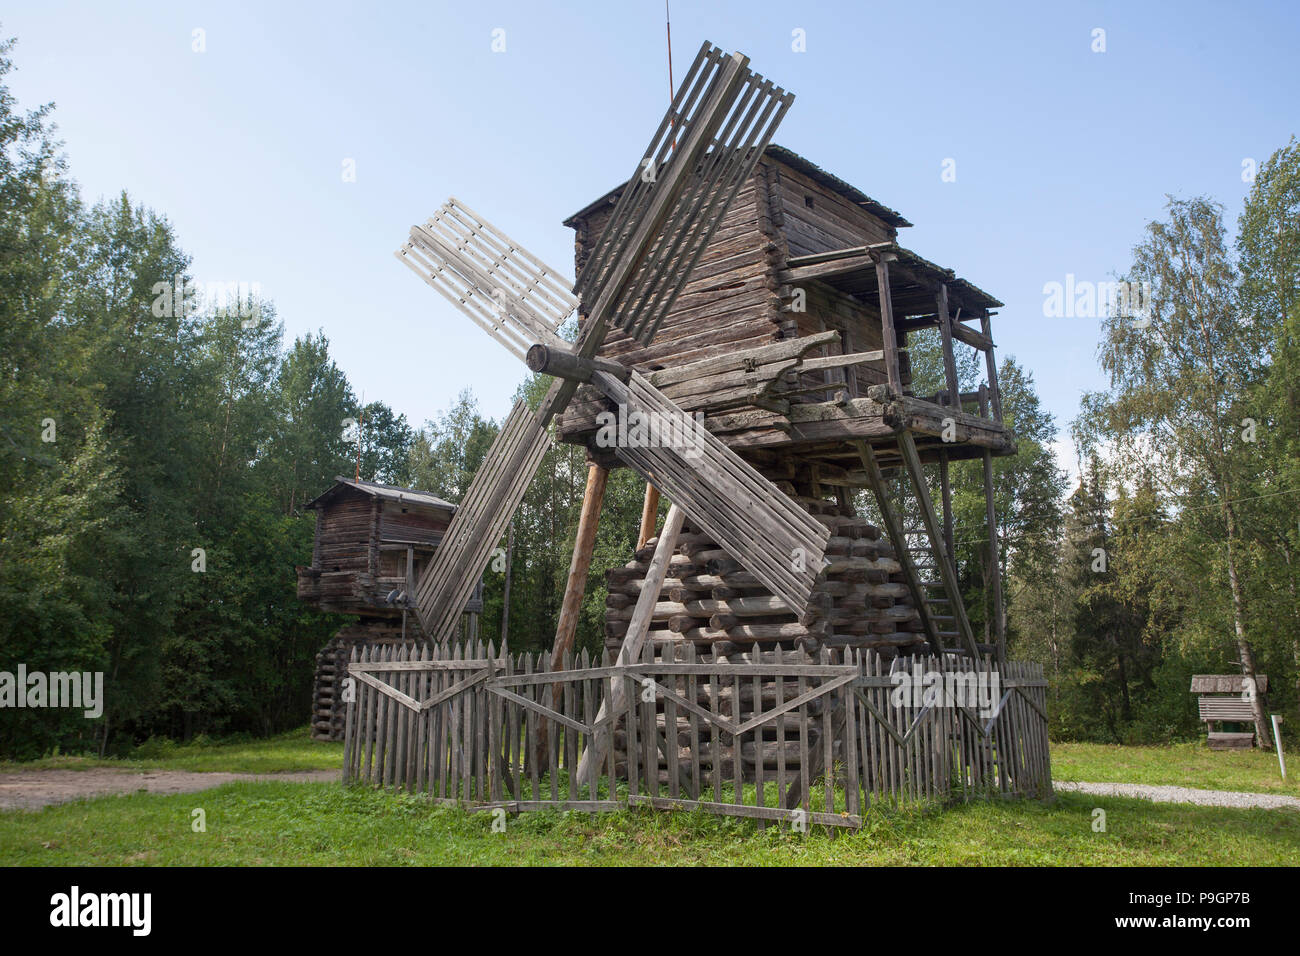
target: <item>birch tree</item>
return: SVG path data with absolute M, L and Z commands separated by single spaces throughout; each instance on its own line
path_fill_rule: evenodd
M 1121 480 L 1153 479 L 1174 506 L 1193 492 L 1215 503 L 1217 546 L 1223 548 L 1226 575 L 1216 586 L 1226 590 L 1233 634 L 1244 679 L 1255 680 L 1255 653 L 1249 631 L 1243 575 L 1248 542 L 1237 504 L 1247 486 L 1254 434 L 1246 396 L 1266 372 L 1269 341 L 1266 326 L 1243 318 L 1238 302 L 1237 273 L 1228 251 L 1221 206 L 1204 199 L 1168 200 L 1166 220 L 1149 224 L 1124 281 L 1139 292 L 1131 298 L 1147 303 L 1143 314 L 1114 314 L 1104 318 L 1099 358 L 1111 385 L 1107 392 L 1085 395 L 1077 433 L 1088 448 L 1111 443 L 1111 468 Z M 1252 694 L 1256 731 L 1261 747 L 1271 746 L 1261 697 Z

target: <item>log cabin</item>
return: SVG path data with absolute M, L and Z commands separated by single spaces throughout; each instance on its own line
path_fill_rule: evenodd
M 422 490 L 337 477 L 333 485 L 305 506 L 315 512 L 315 531 L 311 566 L 297 566 L 297 597 L 323 611 L 354 616 L 358 620 L 340 629 L 317 656 L 311 733 L 315 739 L 342 739 L 344 709 L 335 705 L 341 698 L 343 667 L 355 646 L 398 642 L 422 637 L 418 616 L 409 613 L 416 581 L 435 552 L 457 506 Z M 482 598 L 481 583 L 464 611 L 464 636 L 476 637 Z

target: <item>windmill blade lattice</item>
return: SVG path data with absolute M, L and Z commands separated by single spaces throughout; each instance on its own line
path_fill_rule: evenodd
M 704 43 L 574 289 L 588 312 L 577 346 L 580 357 L 591 358 L 599 348 L 611 320 L 643 342 L 650 340 L 794 98 L 748 69 L 748 59 Z M 616 448 L 620 459 L 681 503 L 685 511 L 792 608 L 802 612 L 821 563 L 828 531 L 704 429 L 691 448 Z M 451 198 L 423 226 L 415 226 L 397 257 L 521 360 L 534 342 L 566 350 L 558 330 L 579 305 L 559 274 L 457 200 Z M 576 379 L 559 379 L 536 414 L 518 402 L 487 455 L 417 589 L 418 610 L 425 632 L 436 641 L 449 637 L 483 567 L 522 498 L 549 445 L 548 423 L 567 405 L 577 387 Z M 686 414 L 634 372 L 628 385 L 604 373 L 592 381 L 611 398 L 664 416 L 684 418 Z
M 455 198 L 450 198 L 423 226 L 412 226 L 409 241 L 394 254 L 520 360 L 536 341 L 567 347 L 557 332 L 578 305 L 564 274 L 548 265 Z M 555 409 L 548 405 L 538 414 L 521 401 L 515 405 L 475 475 L 432 560 L 422 574 L 416 590 L 417 612 L 425 633 L 438 642 L 453 636 L 464 606 L 551 443 L 548 426 Z
M 453 638 L 462 611 L 543 458 L 551 443 L 546 423 L 521 400 L 516 403 L 472 481 L 462 503 L 454 515 L 431 562 L 422 575 L 417 588 L 417 611 L 426 634 L 437 643 Z
M 394 255 L 521 360 L 533 343 L 562 344 L 557 329 L 573 314 L 578 302 L 569 289 L 572 283 L 456 199 L 451 197 L 424 225 L 412 226 L 409 241 Z
M 592 324 L 611 316 L 618 327 L 645 345 L 650 341 L 685 284 L 691 272 L 795 97 L 747 68 L 748 59 L 739 54 L 729 56 L 707 42 L 702 47 L 581 272 L 575 289 L 581 297 Z
M 798 614 L 806 609 L 808 596 L 823 564 L 823 553 L 831 532 L 723 443 L 695 421 L 635 370 L 626 384 L 606 372 L 595 372 L 592 382 L 612 400 L 624 407 L 628 419 L 637 412 L 673 437 L 669 442 L 622 443 L 614 448 L 615 455 L 683 509 L 700 528 Z

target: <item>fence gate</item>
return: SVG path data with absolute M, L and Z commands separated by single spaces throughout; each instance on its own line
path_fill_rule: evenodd
M 1026 797 L 1046 797 L 1051 791 L 1045 698 L 1046 684 L 1040 665 L 1012 662 L 997 668 L 989 657 L 977 662 L 963 657 L 930 657 L 884 662 L 874 655 L 864 655 L 859 662 L 861 673 L 855 683 L 847 725 L 858 734 L 852 746 L 860 755 L 860 776 L 856 782 L 866 800 L 950 799 L 958 795 L 964 800 L 996 793 Z
M 626 729 L 619 741 L 626 756 L 629 804 L 666 809 L 701 809 L 723 814 L 792 822 L 855 827 L 861 824 L 855 793 L 836 788 L 837 760 L 843 752 L 852 762 L 857 752 L 842 748 L 847 707 L 858 672 L 857 666 L 794 660 L 789 652 L 754 653 L 749 664 L 697 658 L 692 644 L 685 644 L 667 661 L 655 661 L 648 645 L 642 662 L 626 667 Z

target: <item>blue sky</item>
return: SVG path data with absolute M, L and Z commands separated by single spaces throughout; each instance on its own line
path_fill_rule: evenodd
M 553 4 L 525 3 L 10 3 L 0 28 L 19 39 L 12 88 L 24 107 L 52 100 L 75 177 L 88 198 L 128 193 L 170 217 L 201 281 L 255 281 L 276 304 L 289 337 L 321 328 L 357 391 L 387 402 L 418 425 L 471 386 L 489 415 L 502 416 L 525 369 L 391 257 L 411 226 L 453 193 L 550 263 L 572 270 L 572 235 L 560 221 L 631 173 L 668 101 L 663 1 Z M 908 217 L 903 244 L 969 279 L 1008 303 L 993 326 L 999 348 L 1032 370 L 1045 403 L 1063 427 L 1076 414 L 1080 392 L 1104 384 L 1096 363 L 1097 318 L 1044 318 L 1043 284 L 1067 277 L 1096 282 L 1123 271 L 1147 221 L 1160 215 L 1166 194 L 1216 197 L 1233 224 L 1247 190 L 1242 160 L 1262 160 L 1300 130 L 1300 5 L 1292 3 L 856 3 L 673 2 L 670 14 L 678 79 L 703 39 L 750 55 L 755 69 L 798 94 L 776 139 Z M 956 182 L 941 179 L 944 160 L 955 160 Z M 1093 52 L 1095 28 L 1105 29 L 1105 53 Z M 490 49 L 497 28 L 505 30 L 505 53 Z M 791 49 L 794 30 L 805 31 L 806 52 Z M 356 182 L 343 182 L 345 159 L 355 160 Z M 202 29 L 206 50 L 193 52 L 195 29 Z

